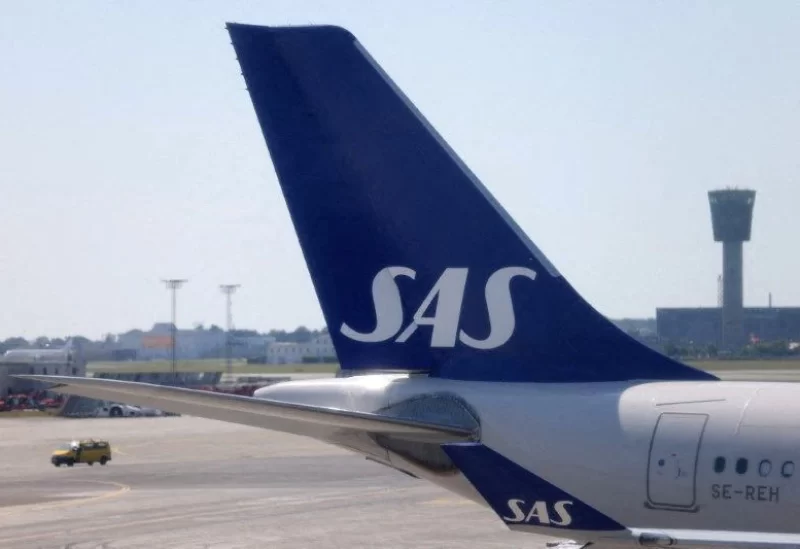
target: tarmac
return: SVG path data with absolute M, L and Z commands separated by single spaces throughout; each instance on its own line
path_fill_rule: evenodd
M 442 489 L 371 462 L 342 449 L 305 438 L 193 417 L 73 419 L 0 419 L 0 479 L 0 548 L 266 548 L 459 548 L 543 548 L 548 538 L 508 531 L 491 510 L 458 497 Z M 54 446 L 75 438 L 109 439 L 113 447 L 111 463 L 56 468 L 48 461 Z

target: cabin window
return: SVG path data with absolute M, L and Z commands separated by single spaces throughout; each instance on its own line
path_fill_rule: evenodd
M 715 459 L 714 464 L 714 471 L 717 473 L 722 473 L 725 469 L 726 464 L 726 460 L 725 458 L 720 456 Z
M 770 461 L 765 459 L 760 462 L 759 467 L 759 476 L 765 477 L 769 475 L 771 471 L 772 466 Z
M 794 463 L 791 461 L 785 461 L 781 469 L 781 474 L 784 478 L 788 478 L 792 476 L 794 472 Z
M 736 463 L 736 472 L 741 475 L 745 474 L 747 472 L 748 466 L 748 460 L 745 458 L 739 458 Z

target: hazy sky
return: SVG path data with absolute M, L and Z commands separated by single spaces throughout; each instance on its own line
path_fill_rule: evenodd
M 93 338 L 170 319 L 170 300 L 161 278 L 189 278 L 179 295 L 178 324 L 187 327 L 196 322 L 224 324 L 224 300 L 218 284 L 242 283 L 234 299 L 235 325 L 254 329 L 321 327 L 324 321 L 224 24 L 228 21 L 256 24 L 339 24 L 352 31 L 459 153 L 574 287 L 602 313 L 611 317 L 652 316 L 657 306 L 715 306 L 722 248 L 712 240 L 707 190 L 732 185 L 757 189 L 752 242 L 745 245 L 745 303 L 763 305 L 772 291 L 775 305 L 800 305 L 800 215 L 800 3 L 793 1 L 750 2 L 640 1 L 621 2 L 515 1 L 185 1 L 147 2 L 7 2 L 0 18 L 0 230 L 5 238 L 0 257 L 0 337 L 81 334 Z

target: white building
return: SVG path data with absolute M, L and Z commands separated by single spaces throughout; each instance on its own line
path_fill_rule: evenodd
M 293 364 L 302 362 L 301 348 L 300 344 L 287 342 L 275 342 L 270 345 L 267 350 L 267 363 L 272 364 Z
M 329 334 L 323 334 L 312 338 L 310 342 L 300 343 L 276 342 L 270 344 L 267 351 L 267 362 L 271 364 L 290 364 L 306 362 L 322 362 L 335 360 L 336 354 Z
M 244 336 L 238 335 L 232 335 L 232 357 L 264 357 L 267 353 L 270 346 L 275 344 L 275 337 L 267 335 L 248 335 Z

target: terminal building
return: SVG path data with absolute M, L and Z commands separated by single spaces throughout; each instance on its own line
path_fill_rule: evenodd
M 800 341 L 800 307 L 779 308 L 775 307 L 744 307 L 743 298 L 743 243 L 750 240 L 755 196 L 754 190 L 726 189 L 708 192 L 714 240 L 722 243 L 722 260 L 721 293 L 719 297 L 719 307 L 707 308 L 657 308 L 656 313 L 656 326 L 659 342 L 662 346 L 668 344 L 698 346 L 715 345 L 719 350 L 736 352 L 751 343 L 762 341 Z

